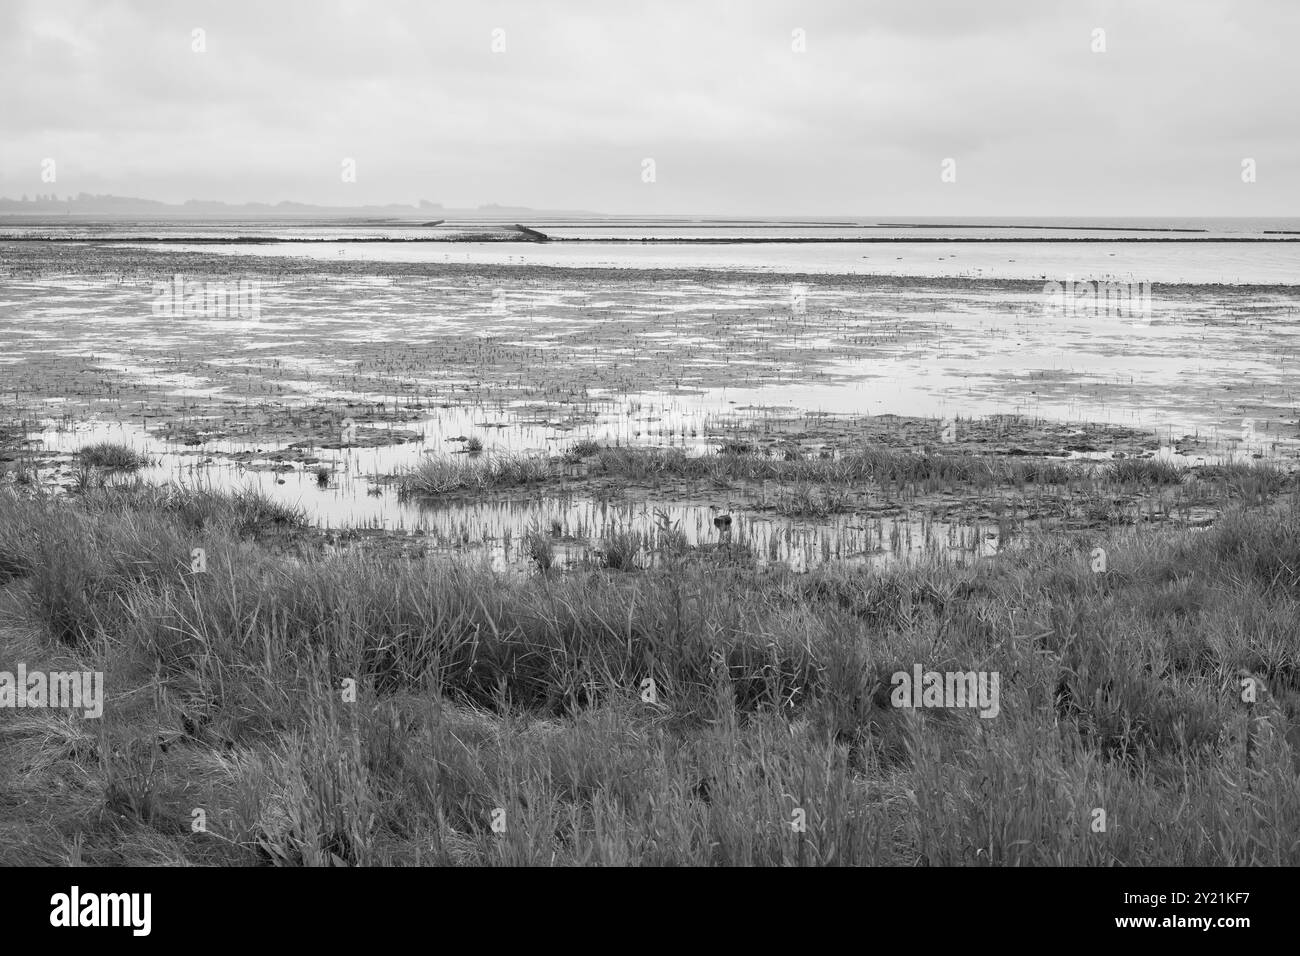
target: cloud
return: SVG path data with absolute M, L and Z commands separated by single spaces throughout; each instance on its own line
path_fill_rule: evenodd
M 515 0 L 453 5 L 403 0 L 153 3 L 148 0 L 8 0 L 0 12 L 0 194 L 52 191 L 39 177 L 42 158 L 57 159 L 59 194 L 91 191 L 154 197 L 352 203 L 432 199 L 632 212 L 758 214 L 1288 214 L 1300 207 L 1300 150 L 1289 118 L 1300 70 L 1285 44 L 1300 25 L 1300 8 L 1280 0 L 1151 0 L 1143 5 L 1035 0 L 825 2 L 670 0 L 634 6 L 584 0 L 558 5 Z M 1237 173 L 1246 155 L 1259 162 L 1259 182 L 1243 189 Z M 957 183 L 941 183 L 938 164 L 956 158 Z M 340 162 L 356 159 L 357 182 L 341 182 Z M 656 159 L 656 183 L 640 179 L 644 158 Z M 1105 29 L 1106 53 L 1091 51 L 1095 28 Z M 804 30 L 806 51 L 792 50 L 793 30 Z M 192 51 L 195 29 L 204 30 L 205 52 Z

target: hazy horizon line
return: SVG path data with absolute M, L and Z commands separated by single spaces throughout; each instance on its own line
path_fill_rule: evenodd
M 517 211 L 548 215 L 581 215 L 605 218 L 662 220 L 686 219 L 720 221 L 806 221 L 832 219 L 872 220 L 901 218 L 938 224 L 946 220 L 966 223 L 1002 219 L 1051 221 L 1064 219 L 1079 220 L 1263 220 L 1300 218 L 1300 214 L 1236 215 L 1185 213 L 1142 214 L 1119 213 L 1018 213 L 958 214 L 867 213 L 848 211 L 791 214 L 768 212 L 731 213 L 689 212 L 677 213 L 617 212 L 589 209 L 552 208 L 494 201 L 462 206 L 422 198 L 412 201 L 392 200 L 378 203 L 336 204 L 287 199 L 271 200 L 236 200 L 193 197 L 178 201 L 108 193 L 96 194 L 84 192 L 66 195 L 34 193 L 16 196 L 0 195 L 0 203 L 23 204 L 93 202 L 140 203 L 180 210 L 193 205 L 276 208 L 286 206 L 325 210 L 381 210 L 393 208 L 409 209 L 413 212 L 440 210 L 451 212 Z M 0 215 L 9 215 L 9 211 L 0 208 Z

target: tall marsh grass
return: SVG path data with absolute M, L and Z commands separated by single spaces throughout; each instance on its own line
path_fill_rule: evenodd
M 0 779 L 59 816 L 16 817 L 0 862 L 44 861 L 61 853 L 55 832 L 79 834 L 74 854 L 82 861 L 356 865 L 400 863 L 753 865 L 930 864 L 1232 865 L 1300 863 L 1300 801 L 1293 744 L 1298 678 L 1293 628 L 1300 617 L 1300 515 L 1293 509 L 1233 512 L 1209 531 L 1116 531 L 1028 538 L 1020 549 L 968 567 L 923 564 L 884 571 L 832 565 L 805 575 L 747 566 L 590 567 L 563 574 L 501 575 L 480 566 L 349 552 L 327 559 L 286 553 L 264 503 L 139 488 L 59 500 L 0 491 L 0 567 L 50 655 L 73 654 L 113 675 L 104 734 L 146 741 L 107 768 L 69 743 L 69 730 L 48 722 L 15 724 L 5 734 L 13 755 Z M 998 671 L 1003 682 L 1000 715 L 988 721 L 970 711 L 894 709 L 889 677 L 919 663 L 928 669 Z M 1244 670 L 1264 683 L 1273 734 L 1246 757 L 1247 717 L 1234 676 Z M 190 830 L 192 807 L 208 807 L 210 834 Z M 190 548 L 206 548 L 208 572 L 190 572 Z M 1104 833 L 1089 827 L 1098 806 L 1114 824 Z M 1107 570 L 1093 572 L 1089 554 L 1106 549 Z M 73 767 L 81 783 L 53 802 Z

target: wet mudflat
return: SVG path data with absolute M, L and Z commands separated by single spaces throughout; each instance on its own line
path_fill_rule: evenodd
M 1027 529 L 1157 520 L 1201 525 L 1217 514 L 1208 485 L 1223 463 L 1266 461 L 1287 472 L 1300 449 L 1294 389 L 1300 297 L 1289 287 L 1157 286 L 1150 316 L 1066 315 L 1047 307 L 1036 283 L 910 278 L 756 276 L 732 273 L 305 260 L 64 244 L 54 248 L 28 243 L 4 247 L 0 331 L 8 346 L 0 361 L 8 480 L 29 480 L 64 490 L 123 477 L 101 469 L 89 474 L 77 451 L 98 441 L 123 444 L 145 456 L 141 479 L 223 489 L 255 487 L 277 500 L 300 507 L 331 535 L 482 558 L 497 567 L 530 567 L 538 538 L 548 539 L 555 565 L 602 560 L 609 542 L 624 534 L 632 564 L 654 564 L 667 538 L 691 548 L 742 549 L 755 560 L 803 568 L 825 561 L 864 562 L 938 553 L 960 560 L 995 554 Z M 827 465 L 862 451 L 1058 464 L 1069 472 L 1025 485 L 953 471 L 838 475 Z M 184 281 L 257 284 L 257 315 L 157 315 L 156 284 Z M 477 465 L 523 458 L 538 464 L 522 481 L 432 492 L 407 478 L 432 461 Z M 655 449 L 755 462 L 706 474 L 604 466 L 609 449 Z M 1195 488 L 1118 485 L 1106 462 L 1163 460 L 1207 475 Z

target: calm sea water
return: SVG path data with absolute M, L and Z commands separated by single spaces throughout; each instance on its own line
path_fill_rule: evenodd
M 697 270 L 761 274 L 858 275 L 1066 280 L 1116 279 L 1157 284 L 1195 284 L 1300 285 L 1300 243 L 1018 243 L 868 243 L 803 244 L 787 243 L 743 244 L 606 243 L 357 243 L 342 242 L 325 244 L 229 244 L 156 246 L 215 254 L 491 265 L 526 265 L 566 268 L 607 268 Z
M 926 276 L 1062 280 L 1110 278 L 1153 283 L 1300 284 L 1300 218 L 1210 219 L 846 219 L 763 221 L 665 219 L 529 220 L 526 224 L 558 240 L 550 243 L 524 242 L 507 221 L 450 222 L 435 226 L 393 221 L 188 221 L 180 220 L 82 221 L 4 217 L 0 219 L 0 239 L 122 240 L 148 248 L 200 250 L 216 255 L 246 254 L 331 259 L 499 265 L 521 264 L 567 268 L 695 269 L 763 273 Z
M 1003 239 L 1021 241 L 1088 238 L 1130 238 L 1156 240 L 1300 238 L 1300 217 L 1213 218 L 1018 218 L 1004 217 L 952 218 L 918 217 L 791 219 L 738 219 L 613 217 L 582 219 L 540 217 L 521 220 L 555 238 L 628 240 L 651 239 L 741 240 L 804 239 Z M 191 220 L 176 218 L 97 220 L 60 217 L 25 217 L 0 215 L 0 238 L 159 238 L 173 241 L 184 238 L 383 239 L 454 239 L 470 233 L 500 232 L 521 221 L 520 217 L 448 220 L 435 226 L 410 220 L 334 219 Z

